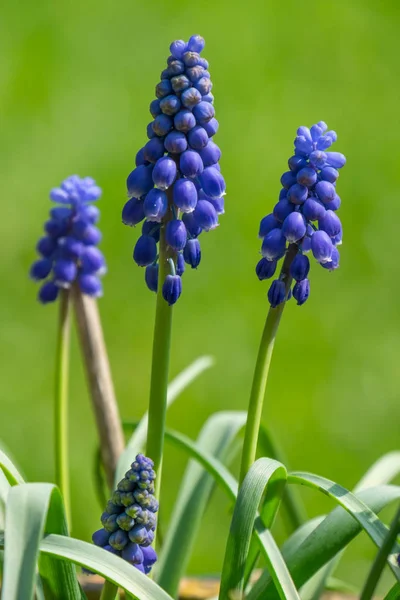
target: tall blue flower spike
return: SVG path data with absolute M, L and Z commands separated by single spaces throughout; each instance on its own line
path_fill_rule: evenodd
M 194 34 L 187 43 L 181 40 L 174 41 L 170 47 L 171 54 L 167 60 L 167 68 L 162 71 L 161 80 L 156 87 L 156 99 L 151 102 L 150 111 L 153 118 L 147 128 L 148 141 L 136 156 L 136 167 L 126 179 L 129 198 L 122 211 L 123 224 L 133 226 L 144 220 L 142 235 L 137 241 L 133 254 L 135 263 L 146 268 L 145 281 L 151 291 L 157 291 L 158 256 L 157 249 L 161 227 L 166 227 L 166 240 L 176 264 L 176 274 L 171 274 L 163 289 L 164 298 L 170 304 L 175 303 L 180 296 L 182 285 L 180 279 L 183 272 L 182 263 L 185 262 L 193 268 L 197 268 L 201 258 L 200 244 L 197 238 L 204 231 L 209 231 L 218 226 L 218 216 L 224 213 L 225 182 L 220 172 L 219 161 L 222 153 L 212 139 L 218 130 L 218 122 L 215 118 L 214 100 L 207 60 L 200 55 L 205 45 L 204 38 Z
M 51 190 L 50 199 L 58 205 L 50 209 L 50 217 L 44 225 L 46 235 L 40 239 L 36 247 L 40 257 L 31 265 L 30 274 L 33 280 L 44 281 L 39 291 L 38 296 L 39 301 L 45 304 L 57 300 L 60 288 L 69 288 L 76 280 L 82 293 L 95 297 L 102 296 L 102 285 L 99 277 L 106 272 L 106 266 L 103 254 L 96 246 L 101 241 L 101 233 L 95 225 L 99 220 L 100 210 L 90 202 L 96 201 L 101 195 L 101 190 L 92 178 L 88 177 L 83 178 L 73 175 L 64 180 L 60 187 Z
M 322 121 L 309 128 L 303 126 L 298 129 L 294 144 L 294 154 L 288 161 L 289 170 L 282 175 L 281 180 L 282 188 L 279 195 L 279 200 L 272 213 L 260 220 L 259 237 L 263 239 L 261 251 L 262 257 L 256 267 L 256 274 L 260 280 L 271 278 L 275 274 L 277 263 L 281 258 L 286 257 L 280 276 L 272 282 L 268 295 L 271 306 L 275 308 L 285 301 L 291 295 L 287 288 L 287 278 L 291 277 L 295 282 L 292 295 L 300 306 L 309 298 L 310 286 L 308 278 L 310 264 L 306 253 L 310 251 L 323 268 L 333 271 L 339 267 L 339 252 L 336 247 L 342 243 L 342 225 L 336 213 L 342 202 L 336 191 L 336 185 L 340 169 L 345 165 L 346 159 L 342 153 L 327 151 L 337 139 L 336 131 L 327 131 L 328 126 Z
M 132 465 L 118 485 L 106 507 L 106 511 L 101 515 L 102 528 L 94 533 L 92 537 L 93 543 L 121 557 L 145 574 L 149 573 L 157 559 L 157 555 L 152 545 L 156 523 L 155 514 L 158 510 L 158 503 L 154 496 L 154 482 L 156 475 L 153 469 L 153 461 L 139 453 Z

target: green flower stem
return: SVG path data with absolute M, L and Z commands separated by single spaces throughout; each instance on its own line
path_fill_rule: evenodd
M 146 451 L 147 456 L 154 461 L 154 468 L 157 474 L 155 482 L 155 496 L 160 500 L 161 477 L 166 413 L 167 405 L 167 395 L 170 355 L 172 320 L 172 308 L 164 299 L 162 295 L 162 285 L 171 268 L 169 263 L 170 259 L 175 259 L 174 255 L 167 246 L 165 238 L 165 228 L 166 224 L 164 221 L 160 232 L 159 255 L 159 273 L 154 335 L 153 340 L 152 370 L 151 374 L 150 395 L 148 418 L 148 429 Z M 167 192 L 170 205 L 172 205 L 172 187 Z M 167 220 L 172 218 L 171 208 L 168 212 Z
M 281 317 L 285 306 L 285 301 L 276 308 L 270 308 L 266 320 L 259 348 L 253 379 L 248 411 L 242 455 L 239 484 L 242 483 L 249 469 L 255 461 L 260 426 L 266 387 L 275 340 Z M 287 294 L 289 290 L 292 280 L 289 272 L 291 264 L 298 251 L 298 246 L 295 244 L 291 244 L 286 254 L 280 276 L 284 278 Z
M 56 352 L 55 373 L 54 407 L 55 429 L 54 435 L 55 443 L 55 477 L 56 483 L 62 494 L 68 523 L 70 524 L 70 499 L 68 453 L 68 387 L 69 365 L 70 327 L 70 290 L 62 290 L 60 294 L 59 303 L 59 319 Z
M 115 600 L 117 596 L 118 592 L 118 586 L 117 586 L 113 583 L 107 580 L 106 580 L 103 586 L 101 595 L 100 600 Z

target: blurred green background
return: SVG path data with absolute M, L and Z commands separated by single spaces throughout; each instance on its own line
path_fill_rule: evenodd
M 36 286 L 26 276 L 50 205 L 47 192 L 69 174 L 92 175 L 103 189 L 101 226 L 109 269 L 100 306 L 122 417 L 136 419 L 145 411 L 148 395 L 155 297 L 144 287 L 143 271 L 134 265 L 130 254 L 139 232 L 122 226 L 120 215 L 125 196 L 125 178 L 133 167 L 135 152 L 143 145 L 151 100 L 172 40 L 201 32 L 207 43 L 204 55 L 209 59 L 220 129 L 216 139 L 223 151 L 222 167 L 227 183 L 226 212 L 217 230 L 202 237 L 203 261 L 198 271 L 184 274 L 184 293 L 175 310 L 171 378 L 201 353 L 214 355 L 218 364 L 184 394 L 169 412 L 168 424 L 194 437 L 212 411 L 246 408 L 256 353 L 267 308 L 267 283 L 259 283 L 253 272 L 259 253 L 258 222 L 275 204 L 297 127 L 324 120 L 340 134 L 335 148 L 349 159 L 338 184 L 345 235 L 340 270 L 332 274 L 312 264 L 310 299 L 304 307 L 288 304 L 277 341 L 264 418 L 284 446 L 291 467 L 320 473 L 350 488 L 374 460 L 399 446 L 399 418 L 400 356 L 397 241 L 400 194 L 399 184 L 400 86 L 397 37 L 400 21 L 398 1 L 274 2 L 262 0 L 183 3 L 177 0 L 145 2 L 95 0 L 59 2 L 9 2 L 2 3 L 0 29 L 0 183 L 3 212 L 0 221 L 0 357 L 1 403 L 0 436 L 31 481 L 52 481 L 52 373 L 57 307 L 36 304 Z M 91 475 L 96 436 L 77 343 L 74 337 L 71 379 L 71 447 L 74 535 L 88 539 L 100 518 Z M 190 567 L 190 573 L 217 572 L 221 566 L 229 516 L 223 495 L 217 493 L 207 514 Z M 164 476 L 164 518 L 170 512 L 185 464 L 181 455 L 167 447 Z M 368 540 L 356 541 L 340 573 L 357 583 L 375 551 Z M 310 516 L 332 506 L 317 494 L 305 494 Z

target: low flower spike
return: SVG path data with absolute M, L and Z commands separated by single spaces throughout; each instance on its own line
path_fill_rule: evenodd
M 50 209 L 50 217 L 44 225 L 46 235 L 40 239 L 36 247 L 40 258 L 33 263 L 30 272 L 32 279 L 44 282 L 39 291 L 38 297 L 39 301 L 45 304 L 57 300 L 59 288 L 68 288 L 77 280 L 82 293 L 95 297 L 102 296 L 102 285 L 99 277 L 106 272 L 106 266 L 103 254 L 96 246 L 101 241 L 101 233 L 95 225 L 99 221 L 100 210 L 90 202 L 97 200 L 101 195 L 101 190 L 92 178 L 88 177 L 83 178 L 73 175 L 64 180 L 60 187 L 53 189 L 50 193 L 50 199 L 58 205 Z
M 339 176 L 339 170 L 345 165 L 346 159 L 342 153 L 327 151 L 337 139 L 336 131 L 327 131 L 327 125 L 322 121 L 308 129 L 303 126 L 298 129 L 294 144 L 294 155 L 288 160 L 289 170 L 282 175 L 281 180 L 282 188 L 279 195 L 279 199 L 272 212 L 261 220 L 258 236 L 263 239 L 261 253 L 263 257 L 256 266 L 256 274 L 260 280 L 268 279 L 275 274 L 277 261 L 285 256 L 288 245 L 292 248 L 291 254 L 294 258 L 291 263 L 289 273 L 282 272 L 279 278 L 273 281 L 268 294 L 270 305 L 274 308 L 285 301 L 285 278 L 289 275 L 294 280 L 293 295 L 298 305 L 304 304 L 309 297 L 310 285 L 308 277 L 310 266 L 309 259 L 305 254 L 311 250 L 314 257 L 325 269 L 334 270 L 339 267 L 339 252 L 336 247 L 342 243 L 342 226 L 336 212 L 342 203 L 336 191 L 336 183 Z
M 194 269 L 199 266 L 201 253 L 198 237 L 202 231 L 209 231 L 218 226 L 218 216 L 224 212 L 225 181 L 220 172 L 219 161 L 222 153 L 213 140 L 218 128 L 213 102 L 212 87 L 207 60 L 200 55 L 205 45 L 204 38 L 194 34 L 187 43 L 181 40 L 174 41 L 170 47 L 171 54 L 167 60 L 167 68 L 162 71 L 161 80 L 156 87 L 156 99 L 151 102 L 150 111 L 153 118 L 147 128 L 148 141 L 136 156 L 136 167 L 127 178 L 128 200 L 122 211 L 123 224 L 133 226 L 145 219 L 143 235 L 137 241 L 133 254 L 134 261 L 140 266 L 146 267 L 145 280 L 150 291 L 157 291 L 158 254 L 156 245 L 159 241 L 160 227 L 166 227 L 166 242 L 176 265 L 176 273 L 162 287 L 165 300 L 172 305 L 180 297 L 181 283 L 176 281 L 183 273 L 182 260 Z
M 121 557 L 142 572 L 148 575 L 157 559 L 157 554 L 151 545 L 153 541 L 156 522 L 156 513 L 158 509 L 158 503 L 154 496 L 154 482 L 156 475 L 153 469 L 153 461 L 139 453 L 130 468 L 119 483 L 110 500 L 107 504 L 105 512 L 101 515 L 102 528 L 95 532 L 92 537 L 93 543 Z

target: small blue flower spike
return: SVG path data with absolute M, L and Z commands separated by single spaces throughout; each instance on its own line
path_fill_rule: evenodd
M 154 482 L 156 475 L 153 469 L 153 461 L 139 453 L 125 476 L 118 484 L 101 517 L 102 527 L 93 534 L 92 539 L 94 544 L 121 557 L 143 573 L 149 574 L 157 559 L 157 555 L 152 545 L 156 523 L 156 513 L 158 509 L 158 503 L 154 495 Z
M 168 276 L 162 287 L 163 296 L 169 304 L 174 304 L 180 296 L 182 289 L 181 277 L 186 263 L 195 269 L 200 265 L 201 253 L 199 235 L 218 227 L 219 215 L 224 213 L 225 182 L 220 170 L 221 151 L 213 139 L 219 128 L 213 104 L 212 84 L 208 70 L 208 62 L 200 55 L 206 43 L 200 35 L 193 35 L 188 42 L 177 40 L 172 43 L 166 69 L 161 74 L 161 80 L 156 87 L 156 99 L 150 103 L 150 112 L 154 120 L 147 127 L 148 142 L 136 154 L 136 167 L 127 178 L 128 199 L 122 211 L 122 222 L 132 227 L 145 219 L 141 235 L 135 247 L 133 257 L 138 265 L 145 267 L 145 280 L 148 288 L 155 293 L 158 289 L 158 248 L 146 238 L 152 237 L 158 245 L 160 228 L 165 228 L 165 237 L 169 254 L 175 261 L 175 271 Z M 158 224 L 158 230 L 150 227 Z
M 294 154 L 288 161 L 289 170 L 282 175 L 279 199 L 272 212 L 261 220 L 259 228 L 259 236 L 262 240 L 261 253 L 263 257 L 256 266 L 256 274 L 260 280 L 268 279 L 274 276 L 278 260 L 286 256 L 280 277 L 272 282 L 268 296 L 272 308 L 276 308 L 291 296 L 291 290 L 285 293 L 288 278 L 294 280 L 293 295 L 298 305 L 305 304 L 310 292 L 310 283 L 308 278 L 310 263 L 305 253 L 310 251 L 323 268 L 333 271 L 339 267 L 339 252 L 336 247 L 342 243 L 342 225 L 336 213 L 342 202 L 336 191 L 336 185 L 340 170 L 345 164 L 346 160 L 343 154 L 328 150 L 337 139 L 337 134 L 333 131 L 328 131 L 327 125 L 322 121 L 309 128 L 299 127 L 294 143 Z M 203 189 L 208 193 L 206 187 L 216 185 L 207 182 Z
M 50 199 L 58 205 L 50 209 L 50 217 L 44 227 L 46 235 L 39 240 L 36 247 L 37 251 L 41 258 L 35 261 L 31 266 L 30 273 L 32 279 L 43 282 L 38 294 L 39 301 L 44 304 L 53 302 L 57 299 L 60 289 L 67 289 L 76 281 L 82 293 L 96 298 L 102 295 L 102 285 L 99 278 L 106 272 L 106 264 L 102 252 L 96 247 L 101 239 L 101 233 L 95 225 L 98 221 L 100 216 L 99 209 L 90 203 L 101 197 L 101 190 L 92 178 L 88 177 L 83 178 L 73 175 L 64 180 L 60 187 L 51 190 Z M 130 206 L 126 219 L 132 220 L 134 212 Z

